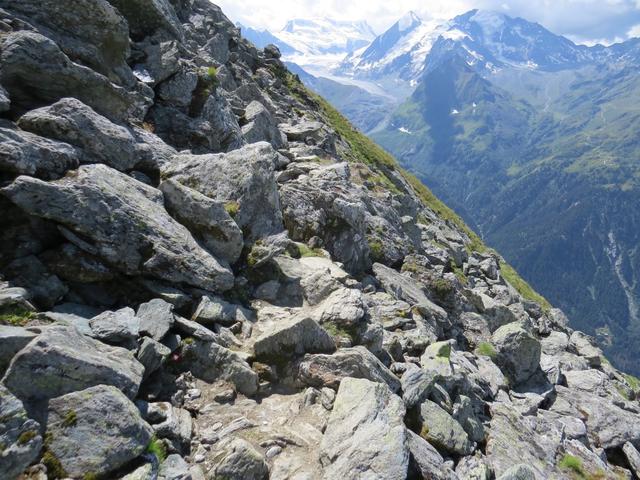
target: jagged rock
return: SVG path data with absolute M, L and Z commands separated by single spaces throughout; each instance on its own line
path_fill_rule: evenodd
M 385 384 L 371 382 L 364 379 L 345 378 L 340 385 L 321 445 L 320 459 L 324 467 L 324 479 L 349 478 L 356 479 L 377 478 L 404 480 L 407 474 L 409 459 L 409 450 L 406 429 L 403 422 L 405 410 L 400 398 L 394 395 Z
M 413 364 L 408 364 L 405 372 L 401 378 L 401 383 L 403 395 L 403 400 L 407 409 L 410 409 L 419 405 L 428 398 L 437 382 L 441 380 L 441 376 L 435 371 L 428 371 L 420 368 Z
M 175 322 L 175 317 L 173 313 L 173 305 L 161 299 L 154 299 L 139 306 L 136 315 L 140 320 L 140 324 L 139 331 L 141 335 L 146 335 L 157 341 L 161 341 L 169 331 Z
M 366 312 L 366 308 L 363 295 L 360 290 L 344 288 L 339 288 L 330 294 L 314 311 L 314 318 L 321 324 L 330 323 L 340 328 L 353 329 L 357 326 L 364 317 Z
M 495 403 L 491 405 L 492 418 L 489 427 L 489 433 L 486 448 L 486 455 L 494 470 L 497 478 L 514 466 L 514 460 L 526 464 L 535 471 L 536 478 L 553 478 L 559 474 L 554 468 L 560 451 L 563 438 L 562 427 L 540 417 L 532 416 L 522 416 L 512 405 L 501 403 Z
M 47 251 L 40 255 L 40 260 L 46 265 L 49 270 L 63 280 L 71 282 L 87 283 L 107 282 L 116 279 L 116 274 L 108 267 L 96 257 L 82 250 L 73 244 L 69 243 L 64 243 L 61 247 Z
M 451 376 L 453 373 L 453 369 L 450 358 L 451 354 L 451 343 L 448 341 L 443 341 L 441 342 L 436 342 L 428 346 L 420 359 L 420 362 L 424 370 L 431 372 L 436 372 L 436 374 L 445 377 Z
M 468 435 L 471 441 L 479 443 L 485 440 L 485 430 L 481 421 L 477 418 L 473 408 L 472 400 L 468 397 L 460 394 L 453 408 L 453 417 L 463 428 Z
M 418 478 L 438 480 L 458 480 L 457 476 L 449 467 L 444 464 L 444 459 L 432 445 L 414 432 L 407 430 L 407 434 L 408 446 L 411 454 L 409 467 L 409 471 Z
M 578 355 L 585 358 L 591 367 L 596 367 L 600 366 L 603 355 L 602 351 L 599 348 L 595 347 L 591 339 L 585 334 L 579 331 L 576 331 L 571 334 L 570 341 L 571 346 L 577 351 Z
M 305 141 L 309 136 L 319 141 L 318 134 L 323 129 L 323 124 L 315 121 L 302 121 L 294 125 L 282 124 L 279 126 L 281 131 L 285 134 L 288 140 L 293 141 Z
M 142 119 L 148 107 L 148 99 L 137 93 L 132 93 L 111 83 L 107 78 L 90 69 L 72 62 L 52 40 L 35 32 L 27 31 L 17 31 L 3 36 L 0 40 L 0 81 L 11 97 L 13 107 L 22 111 L 41 106 L 43 101 L 50 103 L 72 95 L 111 119 Z M 37 97 L 32 96 L 37 91 Z
M 134 169 L 139 161 L 139 155 L 136 149 L 136 140 L 128 129 L 115 124 L 80 101 L 74 98 L 64 98 L 50 106 L 44 107 L 28 112 L 19 119 L 18 124 L 20 128 L 41 136 L 68 143 L 80 148 L 82 153 L 81 163 L 103 163 L 122 172 Z
M 26 174 L 45 179 L 53 179 L 61 177 L 69 170 L 76 168 L 79 164 L 79 153 L 75 148 L 68 144 L 45 138 L 23 131 L 11 128 L 0 128 L 0 171 L 16 174 Z
M 132 345 L 136 345 L 135 341 L 139 335 L 140 319 L 135 317 L 135 312 L 130 308 L 126 307 L 115 312 L 109 311 L 104 312 L 89 320 L 89 326 L 91 329 L 93 337 L 104 342 L 114 344 L 120 344 L 126 348 L 132 348 Z
M 633 444 L 626 442 L 623 446 L 622 450 L 633 472 L 636 476 L 640 476 L 640 452 L 635 448 Z
M 467 434 L 459 423 L 443 409 L 435 403 L 429 400 L 425 400 L 420 406 L 418 414 L 418 423 L 420 430 L 420 435 L 435 446 L 447 452 L 462 455 L 468 455 L 474 451 L 474 444 L 469 439 Z
M 159 188 L 163 193 L 166 208 L 173 217 L 188 228 L 201 243 L 206 248 L 217 257 L 223 259 L 229 263 L 233 263 L 238 260 L 243 248 L 243 233 L 227 211 L 224 203 L 210 199 L 197 191 L 189 188 L 171 179 L 162 183 Z
M 119 480 L 148 480 L 153 477 L 154 469 L 152 463 L 146 463 L 135 469 L 133 472 L 132 472 L 120 478 Z
M 261 102 L 253 101 L 246 107 L 244 118 L 247 123 L 242 128 L 242 133 L 247 143 L 253 143 L 263 141 L 269 142 L 275 149 L 282 148 L 286 142 L 283 135 L 277 127 L 274 119 Z
M 40 260 L 36 256 L 30 255 L 15 260 L 4 268 L 4 273 L 11 281 L 13 285 L 26 288 L 29 293 L 29 298 L 37 305 L 45 309 L 51 308 L 57 302 L 67 293 L 68 289 L 66 285 L 62 283 L 57 276 L 51 274 Z
M 333 355 L 319 354 L 305 355 L 296 366 L 297 379 L 307 385 L 315 387 L 326 387 L 337 389 L 341 381 L 348 377 L 355 378 L 363 378 L 373 382 L 386 383 L 392 391 L 396 392 L 400 390 L 400 382 L 394 374 L 389 370 L 370 352 L 366 348 L 360 346 L 338 350 Z
M 223 203 L 234 212 L 234 221 L 245 233 L 245 239 L 255 239 L 268 234 L 280 232 L 282 228 L 282 217 L 278 193 L 273 173 L 277 158 L 277 152 L 268 144 L 261 142 L 256 144 L 249 145 L 226 154 L 204 155 L 178 155 L 164 171 L 164 175 L 192 188 L 212 199 Z
M 447 315 L 446 311 L 429 300 L 423 288 L 409 276 L 400 273 L 382 264 L 377 263 L 373 265 L 373 270 L 377 279 L 382 285 L 387 292 L 393 295 L 397 298 L 405 301 L 412 305 L 417 305 L 422 307 L 433 315 L 437 319 L 446 319 Z
M 0 375 L 3 375 L 6 369 L 14 356 L 32 340 L 37 336 L 37 334 L 21 327 L 6 325 L 0 325 Z
M 59 462 L 69 476 L 79 477 L 88 473 L 103 475 L 124 465 L 144 452 L 152 436 L 152 429 L 142 418 L 136 406 L 121 392 L 113 386 L 98 385 L 87 389 L 67 394 L 50 400 L 48 407 L 47 436 L 47 449 Z
M 152 425 L 153 430 L 158 438 L 168 439 L 172 444 L 175 451 L 182 452 L 186 451 L 190 443 L 192 434 L 192 421 L 190 413 L 186 410 L 181 408 L 177 408 L 168 403 L 154 404 L 163 410 L 164 418 L 161 422 Z
M 40 434 L 40 426 L 36 421 L 29 419 L 21 401 L 10 393 L 4 386 L 0 385 L 0 433 L 0 443 L 2 450 L 0 457 L 0 477 L 9 480 L 15 480 L 37 457 L 42 446 L 43 440 Z
M 246 322 L 253 318 L 252 312 L 242 306 L 230 303 L 218 297 L 212 296 L 203 296 L 192 318 L 199 323 L 206 324 L 214 324 L 216 323 L 227 326 L 231 326 L 237 322 Z
M 536 480 L 536 476 L 535 472 L 532 468 L 525 464 L 520 464 L 512 467 L 501 475 L 497 480 Z
M 250 445 L 247 441 L 240 439 L 235 439 L 228 444 L 225 448 L 226 453 L 214 469 L 214 474 L 213 478 L 219 479 L 238 480 L 266 480 L 269 475 L 269 471 L 268 466 L 263 456 Z
M 476 456 L 468 456 L 461 458 L 461 459 L 456 466 L 455 472 L 459 479 L 470 480 L 490 480 L 492 477 L 492 470 L 484 458 L 476 452 Z
M 134 78 L 126 62 L 129 52 L 129 35 L 127 23 L 109 3 L 101 0 L 81 0 L 81 4 L 56 0 L 8 0 L 3 3 L 3 7 L 25 18 L 34 25 L 38 26 L 41 33 L 50 37 L 59 45 L 63 52 L 75 62 L 83 64 L 108 77 L 112 82 L 130 84 Z
M 492 335 L 492 343 L 497 351 L 496 362 L 510 379 L 517 384 L 528 380 L 540 367 L 540 362 L 541 346 L 539 341 L 517 323 L 511 323 L 501 327 Z
M 301 279 L 300 282 L 305 298 L 310 305 L 316 305 L 324 300 L 333 292 L 341 287 L 340 282 L 332 275 L 330 270 L 327 268 L 326 270 L 320 269 Z
M 189 466 L 185 460 L 178 454 L 170 454 L 161 465 L 158 474 L 158 480 L 193 480 L 189 472 Z
M 44 400 L 100 384 L 116 386 L 132 399 L 136 394 L 143 377 L 144 367 L 136 361 L 132 353 L 119 347 L 112 347 L 78 333 L 72 326 L 64 328 L 51 328 L 44 331 L 15 356 L 2 381 L 9 390 L 23 401 Z M 25 382 L 25 377 L 31 381 Z
M 69 229 L 69 239 L 79 247 L 97 256 L 127 275 L 150 275 L 173 283 L 183 283 L 212 291 L 229 289 L 233 284 L 233 274 L 199 246 L 186 229 L 171 218 L 162 207 L 161 193 L 119 172 L 103 165 L 81 166 L 75 173 L 57 181 L 49 183 L 22 176 L 0 191 L 28 213 L 54 221 Z
M 196 340 L 190 344 L 186 344 L 183 348 L 183 355 L 188 362 L 189 368 L 195 376 L 206 381 L 226 380 L 234 384 L 237 390 L 246 395 L 254 395 L 258 388 L 258 376 L 251 368 L 245 360 L 236 353 L 215 343 Z
M 288 358 L 309 353 L 330 353 L 336 350 L 334 342 L 328 333 L 313 320 L 307 317 L 295 317 L 287 320 L 281 320 L 262 332 L 254 344 L 254 352 L 258 359 L 269 359 Z
M 218 337 L 209 329 L 195 322 L 183 318 L 179 316 L 175 316 L 175 329 L 180 333 L 206 342 L 217 341 Z
M 215 140 L 224 151 L 231 151 L 240 147 L 245 144 L 242 135 L 242 131 L 227 99 L 220 91 L 220 89 L 216 89 L 209 97 L 205 103 L 202 113 L 202 117 L 207 120 L 212 130 L 212 140 Z
M 8 94 L 5 89 L 1 86 L 0 87 L 0 113 L 3 113 L 9 110 L 10 110 L 11 103 Z
M 109 0 L 110 3 L 119 10 L 122 15 L 127 19 L 131 33 L 133 37 L 141 38 L 154 33 L 158 30 L 163 30 L 181 39 L 183 33 L 181 24 L 171 3 L 167 0 Z
M 144 337 L 141 342 L 136 357 L 139 362 L 144 366 L 144 378 L 146 378 L 158 369 L 164 361 L 171 353 L 171 349 L 150 337 Z
M 166 104 L 180 108 L 188 107 L 192 101 L 194 91 L 198 83 L 198 76 L 196 72 L 187 68 L 182 68 L 167 80 L 161 83 L 158 89 L 158 97 Z

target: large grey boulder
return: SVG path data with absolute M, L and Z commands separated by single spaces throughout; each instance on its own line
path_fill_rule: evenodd
M 633 472 L 636 476 L 640 476 L 640 452 L 635 448 L 633 444 L 628 442 L 623 445 L 622 450 Z
M 68 144 L 45 138 L 20 130 L 12 128 L 0 128 L 0 171 L 15 174 L 24 174 L 46 179 L 53 179 L 61 177 L 69 170 L 77 168 L 79 164 L 79 153 L 75 148 Z
M 74 96 L 110 119 L 143 119 L 149 104 L 149 99 L 142 95 L 130 92 L 113 84 L 104 76 L 88 68 L 72 62 L 52 40 L 38 33 L 30 31 L 16 31 L 0 37 L 0 81 L 11 97 L 13 106 L 19 110 L 29 110 L 46 102 L 52 103 L 64 97 Z
M 184 345 L 182 353 L 188 365 L 190 371 L 197 377 L 209 382 L 224 380 L 232 383 L 239 392 L 250 396 L 256 393 L 258 389 L 258 375 L 240 355 L 211 341 L 195 340 Z
M 98 385 L 87 389 L 71 393 L 52 399 L 48 405 L 47 438 L 47 450 L 57 458 L 67 474 L 72 477 L 81 477 L 89 473 L 104 475 L 124 465 L 144 452 L 152 437 L 153 432 L 151 428 L 142 418 L 136 406 L 119 390 L 112 386 Z
M 1 6 L 35 25 L 42 34 L 51 38 L 59 45 L 62 51 L 74 61 L 84 65 L 108 77 L 113 82 L 125 84 L 131 83 L 133 79 L 132 73 L 126 62 L 129 52 L 129 34 L 127 22 L 109 3 L 103 0 L 4 0 Z
M 65 142 L 80 148 L 82 153 L 81 163 L 102 163 L 121 171 L 127 171 L 133 169 L 140 160 L 140 156 L 136 149 L 136 140 L 130 131 L 125 127 L 115 124 L 105 117 L 97 113 L 90 107 L 75 98 L 63 98 L 52 105 L 29 111 L 19 119 L 18 124 L 20 128 L 45 137 Z
M 37 336 L 37 334 L 21 327 L 6 325 L 0 325 L 0 375 L 4 374 L 5 371 L 14 356 L 32 340 Z
M 182 26 L 170 1 L 168 0 L 107 0 L 127 19 L 131 33 L 133 37 L 141 38 L 155 33 L 160 30 L 171 34 L 180 40 L 183 35 Z
M 88 322 L 92 332 L 91 336 L 106 343 L 117 344 L 127 348 L 134 348 L 139 335 L 140 323 L 140 319 L 135 316 L 135 312 L 130 308 L 126 307 L 117 311 L 106 311 L 92 318 Z
M 292 317 L 294 318 L 280 320 L 261 333 L 255 341 L 254 346 L 255 356 L 259 359 L 269 360 L 289 358 L 302 355 L 306 353 L 330 353 L 336 350 L 334 341 L 328 333 L 313 320 L 307 317 Z
M 102 384 L 115 386 L 131 398 L 135 397 L 142 379 L 144 368 L 134 357 L 132 353 L 122 348 L 110 346 L 81 334 L 73 326 L 63 328 L 48 328 L 18 353 L 14 358 L 2 381 L 9 390 L 23 401 L 45 400 L 96 385 Z
M 405 408 L 400 398 L 394 395 L 385 384 L 372 382 L 364 379 L 345 378 L 340 385 L 329 420 L 321 443 L 320 460 L 325 468 L 323 478 L 330 479 L 347 478 L 357 480 L 372 479 L 405 480 L 409 462 L 409 453 L 407 433 L 404 423 Z
M 407 430 L 408 445 L 410 452 L 410 472 L 417 478 L 437 480 L 458 480 L 457 475 L 448 466 L 444 464 L 444 459 L 440 454 L 429 442 L 410 430 Z
M 14 480 L 37 458 L 43 443 L 40 433 L 40 425 L 33 420 L 29 419 L 21 401 L 9 392 L 4 386 L 0 384 L 0 444 L 2 448 L 0 455 L 0 478 L 8 480 Z
M 68 287 L 55 275 L 51 274 L 43 263 L 35 255 L 28 255 L 15 260 L 3 267 L 3 273 L 11 282 L 15 286 L 23 287 L 28 291 L 30 300 L 43 309 L 49 309 L 63 297 L 68 291 Z
M 173 283 L 186 284 L 212 291 L 227 290 L 233 286 L 233 273 L 198 245 L 186 228 L 171 218 L 163 208 L 161 193 L 150 187 L 104 165 L 86 165 L 56 182 L 45 182 L 29 177 L 22 176 L 0 191 L 29 214 L 52 220 L 64 227 L 70 241 L 82 249 L 101 258 L 111 266 L 128 275 L 148 275 Z
M 214 468 L 214 474 L 212 478 L 230 480 L 266 480 L 269 476 L 269 471 L 268 466 L 262 454 L 257 451 L 251 444 L 244 440 L 240 439 L 236 439 L 229 442 L 225 446 L 222 457 L 219 462 Z
M 246 322 L 251 320 L 254 316 L 253 312 L 239 305 L 228 302 L 219 297 L 206 295 L 202 297 L 192 317 L 196 322 L 208 325 L 218 324 L 226 326 L 231 326 L 238 322 Z
M 492 337 L 492 343 L 496 350 L 497 354 L 495 361 L 509 379 L 516 384 L 521 383 L 529 379 L 540 367 L 541 346 L 539 341 L 535 338 L 518 323 L 511 323 L 501 327 L 495 331 Z
M 135 356 L 144 367 L 144 378 L 147 378 L 161 366 L 165 360 L 171 353 L 171 349 L 168 347 L 149 337 L 144 337 L 141 342 L 138 350 Z
M 286 143 L 286 139 L 283 133 L 279 130 L 273 117 L 263 104 L 257 101 L 253 101 L 246 107 L 244 117 L 246 123 L 242 128 L 242 133 L 247 143 L 254 143 L 262 141 L 268 142 L 276 149 L 284 147 Z
M 497 480 L 536 480 L 536 475 L 534 470 L 529 466 L 525 464 L 519 464 L 512 467 L 497 478 Z
M 459 455 L 468 455 L 474 451 L 474 443 L 470 441 L 467 434 L 459 423 L 441 407 L 435 403 L 429 400 L 425 400 L 420 406 L 418 414 L 418 419 L 421 436 L 438 448 L 447 452 Z
M 165 168 L 163 174 L 165 178 L 171 178 L 198 191 L 209 198 L 223 203 L 232 212 L 236 223 L 251 240 L 273 233 L 279 233 L 283 228 L 279 197 L 274 175 L 274 171 L 279 154 L 267 143 L 261 142 L 240 148 L 226 154 L 194 155 L 181 154 L 175 157 L 170 165 Z
M 413 364 L 408 364 L 406 370 L 401 378 L 401 383 L 403 395 L 403 400 L 407 409 L 410 409 L 419 405 L 429 397 L 438 381 L 443 378 L 434 370 L 425 370 Z
M 174 307 L 173 305 L 161 299 L 152 299 L 151 301 L 141 304 L 138 308 L 136 315 L 140 320 L 140 326 L 139 330 L 141 335 L 146 335 L 157 341 L 161 341 L 175 323 L 175 317 L 173 311 Z
M 159 188 L 163 193 L 166 208 L 173 217 L 188 228 L 197 239 L 201 241 L 202 245 L 217 257 L 223 259 L 231 264 L 237 261 L 244 245 L 242 231 L 228 212 L 223 202 L 216 201 L 174 180 L 169 179 L 161 184 Z
M 178 454 L 170 454 L 160 466 L 158 473 L 157 480 L 194 480 L 189 471 L 189 466 L 185 460 Z
M 357 346 L 357 347 L 341 349 L 331 355 L 323 354 L 315 354 L 305 355 L 296 366 L 297 379 L 307 385 L 319 388 L 326 387 L 337 389 L 341 381 L 348 377 L 355 378 L 363 378 L 375 382 L 387 384 L 392 391 L 396 392 L 400 391 L 400 380 L 365 347 Z
M 582 332 L 578 331 L 574 331 L 571 335 L 570 339 L 570 343 L 579 356 L 583 357 L 586 359 L 590 366 L 595 368 L 600 366 L 603 355 L 602 351 L 594 345 L 594 341 L 588 336 Z

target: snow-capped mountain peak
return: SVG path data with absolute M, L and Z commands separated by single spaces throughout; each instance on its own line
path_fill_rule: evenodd
M 421 18 L 413 11 L 410 11 L 402 17 L 397 23 L 398 29 L 401 33 L 402 32 L 415 28 L 414 27 L 422 22 Z

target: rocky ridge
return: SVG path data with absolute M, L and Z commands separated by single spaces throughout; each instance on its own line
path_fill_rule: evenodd
M 0 0 L 0 276 L 0 477 L 10 479 L 76 478 L 81 479 L 464 479 L 635 478 L 640 472 L 640 382 L 612 368 L 588 336 L 567 327 L 565 316 L 538 297 L 449 210 L 319 98 L 307 92 L 281 62 L 277 48 L 254 49 L 216 6 L 205 0 Z

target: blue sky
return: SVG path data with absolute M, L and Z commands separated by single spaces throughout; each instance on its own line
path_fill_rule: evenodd
M 283 27 L 287 20 L 294 18 L 326 17 L 345 20 L 366 20 L 379 34 L 405 13 L 412 9 L 425 19 L 433 18 L 446 19 L 475 8 L 481 8 L 500 11 L 512 16 L 519 16 L 531 21 L 536 21 L 555 33 L 565 35 L 579 43 L 611 43 L 625 40 L 632 36 L 640 36 L 640 0 L 427 0 L 396 0 L 391 2 L 386 0 L 246 0 L 218 0 L 213 2 L 222 7 L 229 18 L 250 26 L 277 31 Z

